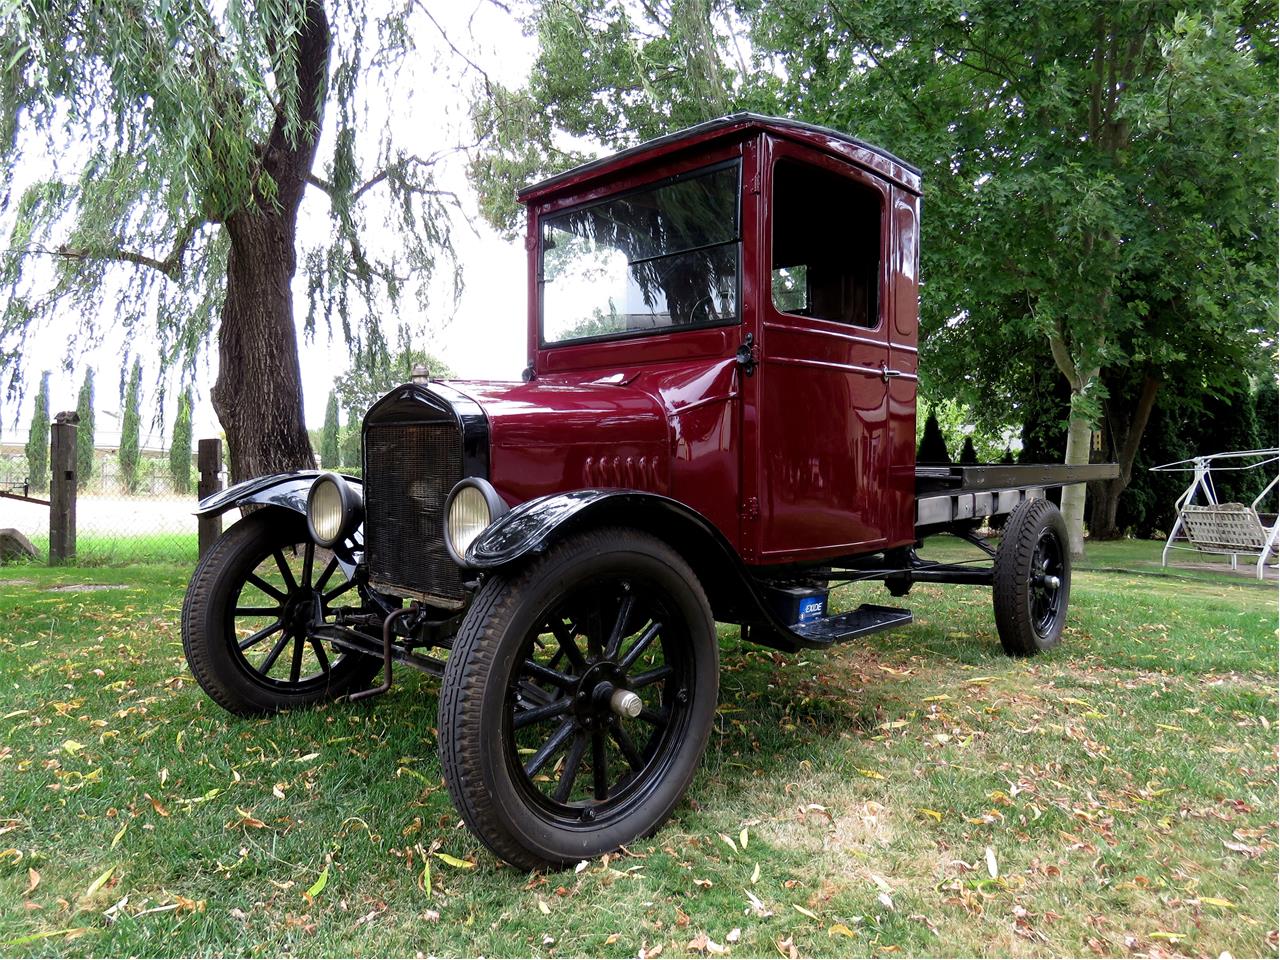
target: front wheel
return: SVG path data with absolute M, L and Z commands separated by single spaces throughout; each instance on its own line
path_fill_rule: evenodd
M 329 649 L 311 631 L 328 619 L 339 602 L 361 602 L 358 594 L 350 592 L 357 582 L 345 578 L 335 555 L 310 540 L 305 518 L 294 511 L 271 507 L 257 510 L 229 528 L 202 559 L 189 583 L 182 614 L 183 649 L 194 677 L 209 696 L 230 712 L 245 716 L 272 713 L 333 698 L 365 686 L 379 668 L 380 660 L 363 654 Z
M 1028 656 L 1051 649 L 1059 642 L 1066 618 L 1070 589 L 1071 570 L 1066 523 L 1057 508 L 1045 499 L 1029 499 L 1017 504 L 1006 522 L 994 565 L 993 601 L 998 632 L 1005 651 L 1009 656 Z
M 703 589 L 686 563 L 667 544 L 637 531 L 610 528 L 568 538 L 523 569 L 490 576 L 472 604 L 449 654 L 440 701 L 439 732 L 443 771 L 450 793 L 472 832 L 502 860 L 529 869 L 565 865 L 597 856 L 655 831 L 671 813 L 694 776 L 713 721 L 718 689 L 718 653 L 714 623 Z

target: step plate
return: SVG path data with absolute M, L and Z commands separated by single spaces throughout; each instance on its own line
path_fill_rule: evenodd
M 871 604 L 863 604 L 857 609 L 803 625 L 796 625 L 791 628 L 794 633 L 815 645 L 826 645 L 847 641 L 860 636 L 911 624 L 913 620 L 912 613 L 908 610 Z

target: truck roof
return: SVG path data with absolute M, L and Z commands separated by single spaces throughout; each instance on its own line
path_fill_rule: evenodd
M 517 200 L 523 204 L 577 190 L 584 185 L 694 147 L 704 147 L 762 132 L 801 144 L 866 168 L 915 193 L 920 194 L 920 170 L 883 149 L 836 130 L 796 120 L 765 116 L 748 112 L 739 112 L 704 122 L 578 166 L 525 187 L 517 193 Z

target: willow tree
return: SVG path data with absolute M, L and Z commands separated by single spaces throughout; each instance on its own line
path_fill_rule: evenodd
M 12 226 L 7 257 L 0 263 L 0 367 L 15 390 L 29 337 L 42 322 L 76 315 L 91 338 L 110 320 L 131 333 L 153 326 L 163 367 L 191 365 L 216 337 L 218 372 L 211 399 L 227 437 L 232 475 L 236 479 L 314 464 L 304 424 L 292 287 L 299 265 L 305 274 L 306 330 L 314 331 L 319 316 L 338 327 L 357 353 L 384 349 L 376 315 L 407 295 L 424 298 L 438 262 L 452 263 L 448 214 L 457 201 L 434 181 L 436 154 L 423 158 L 399 144 L 387 114 L 391 88 L 401 77 L 421 16 L 435 26 L 428 10 L 412 2 L 370 12 L 361 0 L 213 0 L 4 3 L 0 48 L 0 168 L 13 189 L 6 202 Z M 327 197 L 330 221 L 319 236 L 299 237 L 299 211 L 310 190 Z

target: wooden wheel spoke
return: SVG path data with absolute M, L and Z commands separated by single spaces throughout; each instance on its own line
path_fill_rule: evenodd
M 329 579 L 338 568 L 338 561 L 336 557 L 331 557 L 328 563 L 317 580 L 314 589 L 318 592 L 323 592 L 324 588 L 327 584 Z
M 612 738 L 618 746 L 628 763 L 635 772 L 643 769 L 643 759 L 632 741 L 620 722 L 615 718 L 610 724 L 609 731 Z
M 565 697 L 537 707 L 530 708 L 517 712 L 513 721 L 513 726 L 516 731 L 537 722 L 563 715 L 569 708 L 572 702 L 571 698 Z
M 274 623 L 252 634 L 248 637 L 238 642 L 239 648 L 242 652 L 254 646 L 278 630 L 282 628 L 282 623 L 278 618 Z
M 572 719 L 566 719 L 528 762 L 524 769 L 527 776 L 534 777 L 563 745 L 574 732 L 576 725 Z
M 562 620 L 554 619 L 550 625 L 552 634 L 554 635 L 559 646 L 559 650 L 574 668 L 579 671 L 585 671 L 587 663 L 575 641 L 573 629 L 568 627 Z
M 323 673 L 329 673 L 331 669 L 329 660 L 324 648 L 323 642 L 313 637 L 308 639 L 318 662 Z
M 326 605 L 332 602 L 332 600 L 355 587 L 357 582 L 354 578 L 346 581 L 341 585 L 333 590 L 323 594 L 323 600 Z
M 668 664 L 630 678 L 629 688 L 633 690 L 643 688 L 673 675 L 675 669 Z
M 604 655 L 605 659 L 612 659 L 616 657 L 624 637 L 626 624 L 634 604 L 634 596 L 627 592 L 619 605 L 619 611 L 605 648 Z
M 287 595 L 255 573 L 250 573 L 246 579 L 247 582 L 252 584 L 268 596 L 278 601 L 283 604 L 287 599 Z
M 660 633 L 662 629 L 662 623 L 655 621 L 647 628 L 629 649 L 619 662 L 623 670 L 629 669 L 634 664 Z
M 608 797 L 608 776 L 606 743 L 604 731 L 596 729 L 592 731 L 592 765 L 594 797 L 596 801 L 605 801 Z
M 258 672 L 264 676 L 268 674 L 283 651 L 291 636 L 288 631 L 284 631 L 280 638 L 259 667 Z
M 553 796 L 556 802 L 563 803 L 567 801 L 571 794 L 579 770 L 582 764 L 588 743 L 585 732 L 579 731 L 575 737 L 566 758 L 559 782 Z
M 294 646 L 290 668 L 289 679 L 291 683 L 298 683 L 300 679 L 303 658 L 306 646 L 305 638 L 300 634 L 296 636 Z
M 315 549 L 315 544 L 309 541 L 305 547 L 303 567 L 301 579 L 302 586 L 307 587 L 311 587 L 311 582 L 313 570 Z
M 298 588 L 298 583 L 284 556 L 282 549 L 276 549 L 273 554 L 277 566 L 285 583 L 289 593 L 295 592 Z
M 235 616 L 269 616 L 278 617 L 282 611 L 282 607 L 277 606 L 275 607 L 238 607 L 234 609 Z
M 645 706 L 641 711 L 637 718 L 656 726 L 666 726 L 670 718 L 670 708 L 660 711 Z
M 522 669 L 525 673 L 542 681 L 550 683 L 563 690 L 572 687 L 576 682 L 577 678 L 563 673 L 538 663 L 530 658 L 523 661 Z

